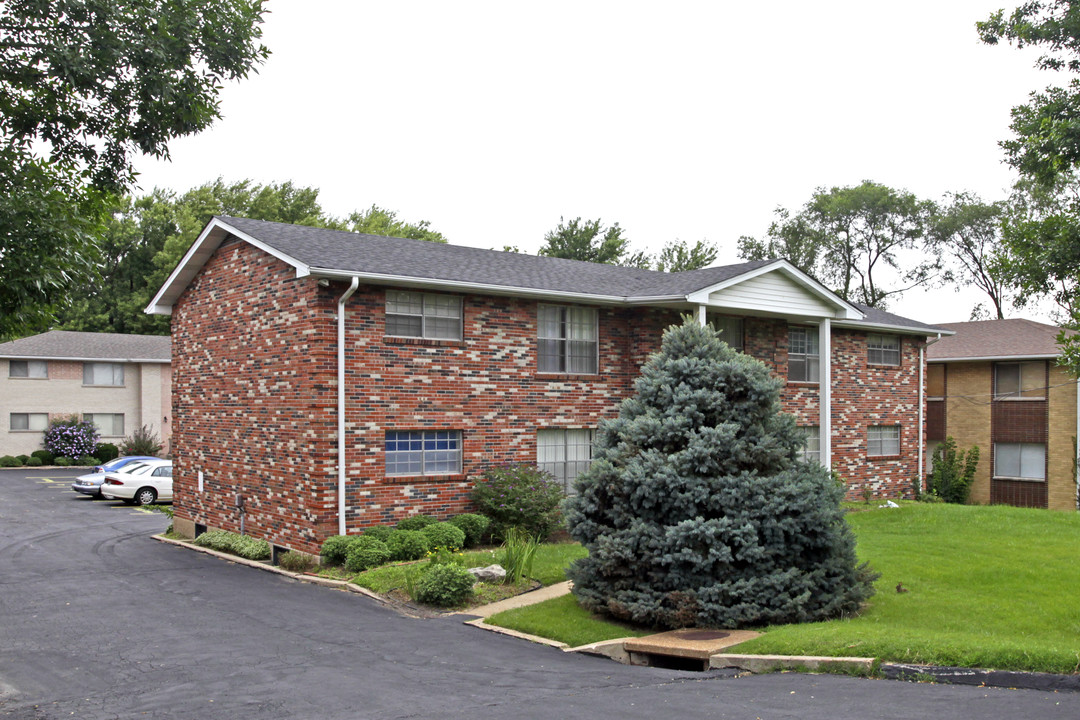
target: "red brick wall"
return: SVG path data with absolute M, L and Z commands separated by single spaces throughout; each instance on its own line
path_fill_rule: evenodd
M 347 525 L 351 532 L 419 512 L 444 516 L 465 510 L 471 482 L 492 464 L 536 461 L 536 429 L 596 427 L 601 419 L 615 416 L 648 354 L 658 349 L 663 328 L 680 320 L 677 312 L 642 308 L 599 308 L 600 365 L 598 375 L 545 375 L 537 373 L 537 301 L 463 294 L 464 338 L 455 342 L 384 337 L 385 289 L 362 285 L 348 302 L 346 313 L 346 417 Z M 173 384 L 176 517 L 214 527 L 238 530 L 240 515 L 233 505 L 236 492 L 245 495 L 247 532 L 283 546 L 315 553 L 324 538 L 337 533 L 336 418 L 336 299 L 346 288 L 341 282 L 321 289 L 314 278 L 297 279 L 291 267 L 242 242 L 222 245 L 181 297 L 173 313 Z M 918 346 L 905 338 L 901 368 L 868 367 L 863 334 L 834 329 L 834 462 L 856 498 L 864 485 L 882 497 L 907 493 L 916 467 Z M 464 472 L 457 476 L 385 478 L 383 450 L 386 430 L 461 430 Z M 787 369 L 787 324 L 781 320 L 746 319 L 746 350 L 784 376 Z M 897 423 L 904 427 L 900 457 L 868 460 L 865 455 L 867 425 Z M 783 406 L 805 425 L 818 425 L 818 385 L 790 384 L 783 391 Z M 197 490 L 197 472 L 204 472 L 204 492 Z

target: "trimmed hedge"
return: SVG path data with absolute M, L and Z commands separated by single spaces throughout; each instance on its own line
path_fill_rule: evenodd
M 462 530 L 447 522 L 437 522 L 420 530 L 428 539 L 432 548 L 439 548 L 454 551 L 463 549 L 465 541 L 465 534 Z
M 15 457 L 10 455 L 0 456 L 0 467 L 21 467 L 23 463 Z
M 486 516 L 473 513 L 464 513 L 451 517 L 447 522 L 463 531 L 465 535 L 465 547 L 474 547 L 480 544 L 492 521 Z
M 385 543 L 391 554 L 391 559 L 398 561 L 416 560 L 424 557 L 431 549 L 430 541 L 422 532 L 413 530 L 399 530 L 389 536 Z
M 352 539 L 347 554 L 345 565 L 346 569 L 352 572 L 360 572 L 386 563 L 390 558 L 390 551 L 385 543 L 373 537 L 361 535 Z
M 52 465 L 55 460 L 55 454 L 46 449 L 39 449 L 41 450 L 36 450 L 31 453 L 31 457 L 36 457 L 41 460 L 41 464 L 48 465 Z
M 386 526 L 373 526 L 362 531 L 364 536 L 372 537 L 385 543 L 391 535 L 398 531 L 393 528 Z
M 398 530 L 415 531 L 421 530 L 428 526 L 437 523 L 438 519 L 432 516 L 426 515 L 415 515 L 406 518 L 398 522 L 396 526 Z
M 472 590 L 475 579 L 466 569 L 455 564 L 438 564 L 429 568 L 416 583 L 416 599 L 423 603 L 439 607 L 452 607 L 460 605 L 472 594 Z
M 194 544 L 212 549 L 237 555 L 244 558 L 254 560 L 265 560 L 271 556 L 271 545 L 265 541 L 223 530 L 211 530 L 202 534 L 194 540 Z
M 345 563 L 350 544 L 356 536 L 340 535 L 328 537 L 321 547 L 320 554 L 328 563 L 335 565 L 341 565 Z

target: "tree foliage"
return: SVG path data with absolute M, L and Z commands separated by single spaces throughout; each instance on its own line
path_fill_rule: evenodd
M 574 563 L 569 572 L 578 600 L 588 609 L 646 625 L 729 627 L 818 620 L 855 612 L 872 593 L 872 572 L 856 563 L 853 537 L 839 505 L 843 492 L 825 468 L 796 458 L 803 441 L 792 417 L 779 412 L 780 381 L 762 363 L 729 348 L 711 328 L 688 321 L 665 332 L 661 351 L 650 358 L 635 385 L 636 394 L 623 402 L 618 419 L 603 423 L 590 469 L 577 479 L 577 494 L 566 502 L 570 534 L 588 548 L 589 556 Z
M 948 273 L 948 278 L 954 282 L 957 290 L 964 286 L 974 286 L 988 296 L 994 318 L 1003 319 L 1008 302 L 1008 279 L 1003 267 L 1001 248 L 1001 223 L 1005 208 L 1005 202 L 985 203 L 976 195 L 969 193 L 952 193 L 947 196 L 946 203 L 934 211 L 930 236 L 936 248 L 957 265 L 957 271 Z M 973 320 L 982 316 L 982 305 L 973 310 Z
M 933 204 L 919 199 L 908 191 L 894 189 L 868 180 L 857 186 L 819 188 L 797 215 L 780 209 L 765 241 L 743 236 L 739 242 L 740 256 L 747 260 L 786 257 L 802 270 L 831 286 L 835 292 L 846 300 L 884 308 L 891 298 L 913 288 L 933 284 L 942 274 L 940 255 L 927 240 L 928 225 Z M 898 277 L 899 285 L 886 284 L 886 276 Z
M 259 41 L 263 11 L 261 0 L 224 0 L 212 3 L 110 0 L 17 0 L 0 4 L 0 196 L 0 338 L 42 329 L 54 312 L 65 304 L 74 284 L 90 274 L 97 255 L 97 230 L 109 195 L 125 192 L 135 178 L 131 162 L 138 153 L 167 158 L 169 140 L 203 130 L 219 117 L 218 96 L 222 82 L 244 77 L 269 54 Z
M 642 253 L 631 253 L 629 240 L 624 235 L 624 231 L 617 222 L 605 227 L 601 219 L 587 220 L 578 217 L 568 221 L 562 218 L 555 229 L 545 234 L 545 242 L 538 254 L 543 256 L 617 265 L 627 265 L 638 266 L 643 257 Z
M 667 272 L 679 272 L 703 268 L 708 266 L 716 260 L 719 250 L 716 244 L 703 239 L 698 241 L 692 246 L 685 241 L 677 239 L 666 244 L 652 261 L 654 269 Z
M 970 496 L 970 492 L 980 457 L 980 451 L 978 445 L 965 452 L 959 449 L 953 437 L 949 436 L 933 450 L 932 471 L 927 479 L 928 491 L 948 503 L 966 504 Z

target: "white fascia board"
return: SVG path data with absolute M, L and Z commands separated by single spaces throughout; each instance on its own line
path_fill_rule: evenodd
M 1001 356 L 982 356 L 950 358 L 927 358 L 927 363 L 981 362 L 988 361 L 1012 361 L 1035 360 L 1052 360 L 1061 357 L 1057 354 L 1043 354 L 1039 355 L 1023 355 Z
M 895 334 L 915 335 L 929 337 L 941 335 L 942 337 L 956 335 L 955 331 L 919 328 L 897 325 L 879 323 L 857 322 L 852 322 L 840 320 L 833 320 L 833 326 L 842 328 L 868 330 L 872 331 L 877 330 Z
M 0 359 L 66 361 L 99 362 L 136 363 L 151 364 L 170 364 L 172 360 L 166 359 L 127 358 L 119 357 L 92 357 L 70 356 L 50 356 L 20 355 L 12 355 L 0 354 Z
M 378 273 L 370 273 L 315 267 L 309 267 L 309 274 L 317 277 L 338 280 L 350 280 L 354 277 L 371 284 L 404 286 L 409 287 L 447 290 L 470 291 L 484 294 L 551 299 L 602 305 L 634 305 L 686 301 L 683 296 L 632 297 L 581 293 L 498 285 L 494 284 L 457 281 Z
M 689 302 L 708 305 L 708 298 L 713 293 L 741 283 L 758 276 L 779 270 L 805 289 L 841 311 L 843 315 L 839 319 L 858 320 L 866 317 L 861 311 L 829 290 L 786 260 L 781 259 L 729 279 L 698 290 L 685 297 Z
M 144 310 L 145 314 L 171 314 L 172 305 L 189 283 L 227 237 L 232 235 L 252 245 L 295 268 L 297 277 L 303 277 L 310 274 L 310 269 L 307 265 L 217 218 L 213 218 L 206 226 L 159 290 Z

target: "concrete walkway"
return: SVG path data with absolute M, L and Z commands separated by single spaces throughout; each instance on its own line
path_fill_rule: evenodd
M 486 605 L 457 613 L 477 617 L 486 618 L 504 611 L 534 604 L 571 593 L 571 581 L 565 581 Z

